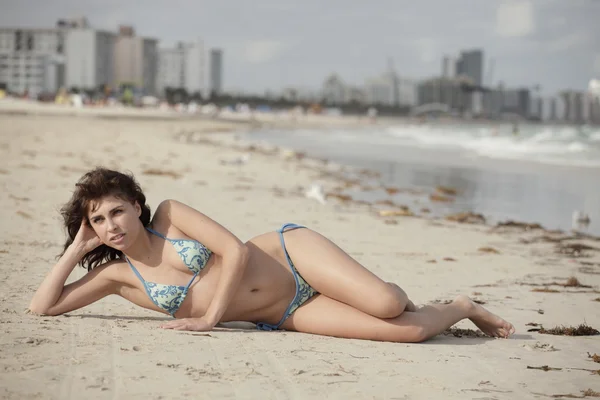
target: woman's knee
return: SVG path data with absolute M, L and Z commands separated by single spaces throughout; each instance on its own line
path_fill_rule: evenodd
M 399 342 L 410 343 L 418 343 L 423 342 L 430 338 L 429 331 L 425 327 L 421 326 L 412 326 L 402 331 L 398 339 Z
M 405 292 L 395 284 L 387 283 L 390 285 L 378 295 L 376 298 L 372 300 L 371 306 L 372 310 L 372 315 L 381 318 L 394 318 L 400 315 L 405 309 L 408 302 L 408 298 Z

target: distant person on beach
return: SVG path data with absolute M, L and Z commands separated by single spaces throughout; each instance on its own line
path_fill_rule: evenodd
M 98 167 L 85 174 L 78 182 L 70 200 L 61 210 L 68 236 L 59 260 L 40 285 L 31 301 L 29 309 L 34 314 L 57 315 L 84 307 L 109 295 L 118 295 L 141 307 L 170 315 L 176 319 L 161 324 L 161 328 L 210 332 L 219 322 L 246 321 L 256 323 L 259 329 L 268 331 L 281 329 L 336 337 L 398 342 L 422 342 L 442 332 L 457 322 L 467 318 L 489 336 L 506 338 L 514 332 L 514 326 L 464 296 L 458 296 L 449 304 L 438 304 L 416 307 L 399 285 L 381 280 L 325 237 L 310 229 L 296 224 L 285 224 L 278 230 L 262 234 L 244 243 L 222 226 L 200 212 L 175 200 L 166 200 L 160 203 L 152 217 L 144 194 L 133 176 Z M 66 280 L 78 263 L 89 271 L 79 280 L 65 285 Z

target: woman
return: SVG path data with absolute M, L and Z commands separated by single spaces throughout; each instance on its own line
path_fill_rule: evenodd
M 152 219 L 143 193 L 133 177 L 100 167 L 85 174 L 78 183 L 71 199 L 61 210 L 69 236 L 60 259 L 39 287 L 30 304 L 30 310 L 36 314 L 57 315 L 83 307 L 111 294 L 116 294 L 142 307 L 171 315 L 176 318 L 161 326 L 168 329 L 208 331 L 221 321 L 251 321 L 261 330 L 282 329 L 338 337 L 400 342 L 421 342 L 438 334 L 462 319 L 468 318 L 490 336 L 506 338 L 515 331 L 513 326 L 464 296 L 459 296 L 449 305 L 430 305 L 417 309 L 399 286 L 383 281 L 358 263 L 328 239 L 310 229 L 292 224 L 285 225 L 277 231 L 262 234 L 244 244 L 226 229 L 202 213 L 174 200 L 165 200 L 158 207 Z M 88 268 L 88 273 L 78 281 L 65 285 L 66 279 L 78 263 Z

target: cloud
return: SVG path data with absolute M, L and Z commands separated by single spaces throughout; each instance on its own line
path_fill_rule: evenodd
M 532 3 L 530 1 L 516 0 L 510 0 L 502 3 L 496 8 L 496 34 L 503 37 L 521 37 L 526 36 L 534 31 L 534 12 Z
M 260 64 L 268 62 L 272 60 L 282 53 L 282 52 L 286 47 L 285 43 L 275 40 L 256 40 L 245 43 L 244 52 L 246 61 L 253 64 Z

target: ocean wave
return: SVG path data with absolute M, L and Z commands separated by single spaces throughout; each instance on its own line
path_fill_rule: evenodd
M 399 143 L 414 145 L 420 147 L 444 149 L 453 148 L 460 150 L 465 150 L 484 157 L 502 159 L 520 159 L 553 164 L 600 167 L 600 130 L 583 129 L 572 127 L 523 127 L 518 135 L 513 135 L 511 126 L 505 126 L 500 128 L 488 127 L 443 127 L 421 126 L 390 127 L 383 132 L 385 136 L 397 138 Z

